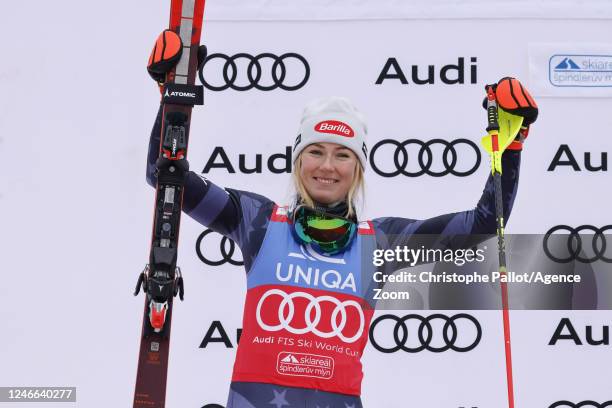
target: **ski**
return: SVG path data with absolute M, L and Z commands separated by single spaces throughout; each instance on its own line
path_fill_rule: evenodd
M 200 40 L 204 7 L 204 0 L 171 0 L 170 22 L 169 29 L 180 35 L 183 45 L 181 57 L 176 66 L 167 75 L 162 91 L 162 128 L 159 157 L 157 161 L 157 185 L 149 262 L 139 276 L 134 295 L 142 289 L 146 295 L 133 407 L 164 408 L 165 403 L 173 298 L 178 295 L 182 301 L 184 292 L 182 275 L 177 265 L 179 230 L 182 207 L 184 177 L 189 167 L 186 159 L 192 106 L 203 104 L 203 87 L 195 85 L 198 63 L 198 49 Z

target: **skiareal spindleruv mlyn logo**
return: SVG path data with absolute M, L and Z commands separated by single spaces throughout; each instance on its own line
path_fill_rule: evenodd
M 581 55 L 555 54 L 549 60 L 549 81 L 553 86 L 562 87 L 612 87 L 612 55 Z

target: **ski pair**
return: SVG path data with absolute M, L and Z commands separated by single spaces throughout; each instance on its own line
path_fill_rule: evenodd
M 183 197 L 183 183 L 189 166 L 186 158 L 189 135 L 192 106 L 203 104 L 203 87 L 195 85 L 198 63 L 197 55 L 202 27 L 204 0 L 171 0 L 170 20 L 169 29 L 180 36 L 183 46 L 180 58 L 175 67 L 167 73 L 162 90 L 162 129 L 159 157 L 157 161 L 157 182 L 152 235 L 149 262 L 138 278 L 135 295 L 142 289 L 146 296 L 133 407 L 163 408 L 165 401 L 173 298 L 178 295 L 182 301 L 184 292 L 182 275 L 177 265 L 179 231 Z M 166 43 L 162 48 L 154 51 L 163 54 Z

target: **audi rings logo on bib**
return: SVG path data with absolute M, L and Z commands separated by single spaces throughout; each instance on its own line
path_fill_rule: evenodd
M 592 263 L 598 261 L 602 261 L 608 263 L 612 263 L 612 250 L 608 250 L 606 231 L 612 232 L 612 225 L 606 225 L 601 228 L 591 225 L 583 225 L 576 228 L 566 225 L 558 225 L 548 230 L 545 235 L 542 243 L 544 252 L 552 261 L 560 263 L 568 263 L 574 261 L 578 261 L 584 263 Z M 555 234 L 555 232 L 563 232 L 565 231 L 570 234 Z
M 211 266 L 219 266 L 228 263 L 235 266 L 244 266 L 244 261 L 237 256 L 235 256 L 237 246 L 234 241 L 217 233 L 213 234 L 220 238 L 217 244 L 211 245 L 210 242 L 215 242 L 212 240 L 205 240 L 209 243 L 203 246 L 204 239 L 210 234 L 215 232 L 211 230 L 207 229 L 201 233 L 196 241 L 196 253 L 199 259 L 205 264 Z M 216 252 L 213 248 L 218 248 L 218 255 L 211 255 Z
M 461 313 L 451 317 L 441 314 L 433 314 L 426 317 L 415 314 L 408 314 L 402 317 L 386 314 L 379 316 L 372 321 L 369 332 L 370 342 L 376 350 L 385 353 L 393 353 L 401 350 L 410 353 L 415 353 L 425 350 L 437 353 L 446 351 L 450 349 L 459 352 L 467 352 L 473 350 L 480 342 L 482 335 L 482 327 L 476 318 L 469 314 Z
M 264 91 L 271 91 L 277 89 L 288 91 L 294 91 L 300 89 L 307 83 L 310 76 L 310 67 L 306 59 L 298 53 L 289 52 L 278 56 L 271 53 L 262 53 L 254 56 L 246 53 L 240 53 L 230 56 L 219 53 L 214 53 L 207 56 L 199 70 L 199 77 L 202 84 L 208 89 L 215 91 L 223 91 L 230 88 L 237 91 L 247 91 L 253 89 Z
M 295 335 L 300 335 L 311 333 L 323 339 L 336 337 L 346 343 L 353 343 L 361 337 L 365 328 L 365 317 L 360 304 L 354 300 L 339 301 L 336 297 L 327 295 L 316 296 L 306 292 L 298 291 L 290 293 L 274 288 L 266 291 L 259 299 L 256 310 L 256 320 L 260 327 L 269 332 L 274 332 L 284 330 Z
M 354 137 L 354 131 L 350 126 L 345 123 L 338 121 L 330 120 L 320 122 L 315 125 L 314 130 L 318 132 L 332 134 L 347 137 Z
M 439 177 L 450 174 L 460 177 L 470 176 L 479 168 L 481 161 L 481 154 L 477 145 L 470 140 L 461 138 L 451 141 L 440 139 L 432 139 L 428 141 L 423 141 L 416 139 L 408 139 L 401 142 L 391 139 L 385 139 L 378 142 L 372 147 L 370 155 L 370 162 L 373 170 L 382 177 L 394 177 L 400 175 L 411 177 L 418 177 L 424 175 Z

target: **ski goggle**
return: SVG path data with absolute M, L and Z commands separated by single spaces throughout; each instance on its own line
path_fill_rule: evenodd
M 297 207 L 293 212 L 292 218 L 294 226 L 294 231 L 297 236 L 303 243 L 312 245 L 319 249 L 323 252 L 329 254 L 335 254 L 343 251 L 349 246 L 354 236 L 357 229 L 357 224 L 352 220 L 330 214 L 303 205 Z

